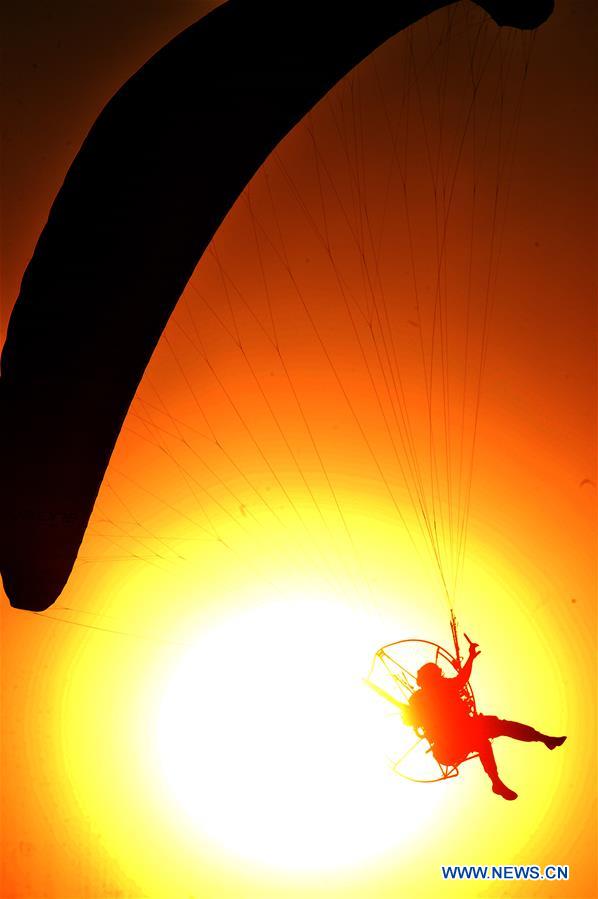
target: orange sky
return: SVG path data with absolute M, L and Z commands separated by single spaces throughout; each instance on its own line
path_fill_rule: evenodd
M 570 881 L 542 887 L 541 895 L 589 899 L 596 894 L 595 716 L 588 704 L 595 677 L 595 251 L 596 151 L 592 107 L 596 84 L 590 6 L 564 2 L 535 37 L 520 119 L 515 114 L 525 44 L 503 37 L 495 55 L 491 27 L 481 33 L 491 63 L 469 128 L 462 131 L 471 97 L 463 65 L 481 16 L 458 11 L 391 43 L 320 105 L 267 162 L 226 220 L 190 283 L 145 374 L 115 451 L 72 577 L 54 609 L 37 618 L 2 605 L 2 897 L 244 897 L 537 896 L 538 886 L 523 882 L 444 884 L 439 864 L 569 864 Z M 69 162 L 104 101 L 153 51 L 208 7 L 196 3 L 140 11 L 108 4 L 89 10 L 63 6 L 52 12 L 32 6 L 7 16 L 2 239 L 2 309 L 9 314 L 23 270 Z M 497 742 L 498 763 L 521 797 L 511 805 L 494 797 L 475 761 L 455 781 L 415 787 L 387 772 L 376 697 L 363 696 L 360 684 L 378 645 L 414 635 L 448 644 L 447 606 L 412 497 L 420 484 L 429 510 L 434 502 L 444 573 L 453 574 L 467 487 L 485 299 L 492 307 L 477 429 L 464 565 L 455 604 L 459 620 L 484 649 L 473 680 L 480 709 L 571 736 L 563 751 Z M 462 134 L 439 281 L 434 223 L 444 216 Z M 439 342 L 431 343 L 435 308 L 444 316 L 445 381 Z M 497 96 L 504 97 L 503 153 L 497 152 Z M 413 451 L 405 453 L 399 421 L 406 411 Z M 471 300 L 467 378 L 463 381 L 468 296 Z M 426 380 L 433 355 L 432 413 L 426 403 Z M 495 166 L 502 164 L 494 230 Z M 418 463 L 422 481 L 401 472 Z

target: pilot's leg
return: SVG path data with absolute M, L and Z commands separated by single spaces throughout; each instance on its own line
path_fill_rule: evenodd
M 508 800 L 512 800 L 516 799 L 518 794 L 507 787 L 500 778 L 497 767 L 492 747 L 488 739 L 484 739 L 480 741 L 477 749 L 481 763 L 485 771 L 491 780 L 493 792 Z
M 487 716 L 481 715 L 479 718 L 483 724 L 485 733 L 488 738 L 492 738 L 500 736 L 507 736 L 520 741 L 529 742 L 543 742 L 545 746 L 551 750 L 561 745 L 565 742 L 566 736 L 555 737 L 544 734 L 527 725 L 507 720 L 500 719 L 495 716 Z

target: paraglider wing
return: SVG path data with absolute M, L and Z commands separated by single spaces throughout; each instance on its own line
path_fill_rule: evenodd
M 26 272 L 10 322 L 3 354 L 0 385 L 4 484 L 0 566 L 6 592 L 13 606 L 40 611 L 53 604 L 68 579 L 122 422 L 150 357 L 169 316 L 212 236 L 246 184 L 279 141 L 339 79 L 392 35 L 432 11 L 449 4 L 449 0 L 373 1 L 353 7 L 338 0 L 302 0 L 296 3 L 230 0 L 169 42 L 122 87 L 99 116 L 69 170 Z M 525 5 L 531 12 L 522 27 L 540 23 L 549 10 L 545 3 Z M 502 7 L 500 24 L 509 24 L 507 4 Z

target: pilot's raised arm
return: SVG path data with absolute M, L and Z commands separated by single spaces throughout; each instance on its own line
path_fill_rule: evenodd
M 455 678 L 450 679 L 457 689 L 464 687 L 468 682 L 470 678 L 474 659 L 480 654 L 477 643 L 470 642 L 468 659 L 467 660 Z

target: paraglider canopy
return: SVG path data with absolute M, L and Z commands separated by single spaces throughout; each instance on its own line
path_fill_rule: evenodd
M 61 592 L 69 576 L 128 407 L 169 316 L 211 238 L 246 184 L 276 145 L 333 85 L 388 38 L 430 13 L 451 4 L 447 0 L 395 3 L 379 0 L 355 7 L 339 2 L 242 2 L 230 0 L 174 39 L 137 72 L 110 101 L 94 125 L 69 170 L 25 274 L 9 326 L 2 358 L 1 398 L 3 470 L 8 473 L 3 500 L 0 567 L 6 592 L 13 606 L 36 611 L 48 608 Z M 551 12 L 551 1 L 522 2 L 480 2 L 498 24 L 527 29 L 540 25 Z

